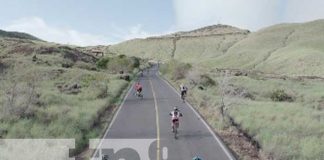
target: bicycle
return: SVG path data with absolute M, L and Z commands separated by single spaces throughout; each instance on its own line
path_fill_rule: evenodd
M 184 92 L 181 93 L 181 98 L 183 102 L 184 103 L 185 103 L 186 93 Z
M 143 99 L 143 94 L 141 92 L 137 91 L 136 91 L 135 95 L 139 98 Z
M 172 130 L 174 134 L 174 138 L 177 139 L 178 137 L 177 138 L 178 135 L 179 121 L 180 120 L 177 119 L 173 120 L 173 123 Z
M 181 112 L 179 112 L 179 110 L 176 105 L 171 113 L 168 114 L 171 116 L 172 116 L 172 131 L 174 134 L 174 138 L 177 139 L 179 124 L 179 118 L 183 116 Z

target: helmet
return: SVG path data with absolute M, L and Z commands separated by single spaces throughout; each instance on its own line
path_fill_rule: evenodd
M 173 111 L 178 111 L 178 109 L 176 105 L 173 109 L 175 110 Z
M 192 159 L 195 160 L 202 160 L 200 157 L 196 156 Z

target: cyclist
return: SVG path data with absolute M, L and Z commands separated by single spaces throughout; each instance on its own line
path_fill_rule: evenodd
M 140 76 L 143 77 L 143 70 L 140 70 Z
M 196 156 L 191 160 L 202 160 L 202 158 L 201 158 L 197 156 Z
M 183 100 L 185 95 L 186 96 L 188 88 L 183 84 L 180 84 L 180 87 L 181 97 Z
M 139 96 L 141 95 L 142 90 L 142 86 L 138 81 L 135 85 L 136 95 Z
M 172 112 L 170 112 L 171 119 L 172 125 L 171 123 L 172 127 L 172 132 L 176 131 L 175 130 L 175 126 L 177 129 L 179 126 L 179 118 L 183 116 L 181 112 L 179 112 L 178 108 L 176 107 L 178 106 L 174 107 Z

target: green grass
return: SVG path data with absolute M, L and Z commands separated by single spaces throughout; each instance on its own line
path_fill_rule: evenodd
M 230 76 L 229 85 L 231 90 L 240 89 L 252 95 L 253 100 L 235 95 L 226 95 L 225 100 L 228 108 L 227 112 L 235 121 L 241 125 L 242 129 L 252 136 L 260 143 L 262 148 L 261 152 L 267 156 L 276 159 L 324 159 L 324 145 L 323 141 L 324 129 L 324 82 L 320 80 L 297 80 L 268 78 L 262 74 L 258 75 L 251 72 L 259 71 L 273 75 L 280 75 L 293 77 L 298 76 L 315 76 L 324 77 L 323 62 L 324 20 L 319 20 L 306 23 L 277 25 L 262 29 L 246 36 L 240 35 L 231 35 L 188 38 L 182 38 L 177 41 L 177 48 L 173 58 L 171 54 L 173 47 L 172 39 L 152 39 L 127 41 L 110 47 L 116 53 L 128 55 L 134 55 L 159 60 L 172 60 L 161 67 L 161 73 L 174 84 L 184 83 L 191 84 L 191 80 L 201 80 L 201 75 L 206 74 L 217 82 L 223 79 L 219 73 L 211 72 L 217 68 L 243 69 L 249 71 L 249 77 Z M 216 130 L 226 128 L 228 121 L 222 121 L 220 113 L 220 91 L 217 84 L 213 86 L 209 86 L 202 90 L 198 89 L 199 85 L 190 85 L 189 100 L 196 106 L 199 111 Z M 177 67 L 180 63 L 173 60 L 190 63 L 193 67 L 183 76 L 175 78 Z M 292 102 L 276 102 L 271 99 L 272 95 L 279 90 L 292 97 Z M 199 75 L 192 74 L 196 69 Z
M 24 39 L 35 40 L 40 41 L 40 39 L 29 34 L 24 33 L 20 32 L 9 32 L 1 30 L 0 31 L 0 37 L 4 37 L 17 38 Z
M 170 59 L 171 55 L 170 54 L 172 50 L 172 40 L 170 39 L 152 39 L 150 40 L 140 39 L 138 40 L 134 40 L 123 42 L 119 44 L 110 46 L 109 51 L 114 53 L 127 55 L 129 56 L 133 56 L 140 57 L 145 59 L 148 58 L 152 58 L 164 61 Z
M 319 20 L 306 23 L 294 24 L 284 24 L 272 26 L 247 35 L 222 35 L 205 37 L 181 38 L 177 42 L 177 47 L 175 52 L 174 59 L 181 61 L 199 65 L 205 68 L 223 68 L 246 69 L 250 69 L 262 71 L 267 73 L 271 73 L 294 76 L 300 75 L 313 76 L 324 76 L 322 59 L 324 59 L 323 54 L 324 49 L 323 45 L 324 39 L 324 20 Z M 168 38 L 160 39 L 137 39 L 110 46 L 109 50 L 115 53 L 166 61 L 172 59 L 171 55 L 173 47 L 172 39 Z
M 317 111 L 303 106 L 297 103 L 286 103 L 264 102 L 246 101 L 238 106 L 236 106 L 231 108 L 230 113 L 235 119 L 237 123 L 241 124 L 244 129 L 248 131 L 248 133 L 256 138 L 261 145 L 265 153 L 271 155 L 277 159 L 323 159 L 324 155 L 322 151 L 324 150 L 324 141 L 323 137 L 324 131 L 324 111 Z
M 7 65 L 0 79 L 0 138 L 72 138 L 76 140 L 76 149 L 73 153 L 79 153 L 83 151 L 91 138 L 99 138 L 114 111 L 116 103 L 120 102 L 120 97 L 129 82 L 119 79 L 119 75 L 112 71 L 111 64 L 107 64 L 108 68 L 97 69 L 95 62 L 91 61 L 92 57 L 76 51 L 73 47 L 63 48 L 59 45 L 49 43 L 15 39 L 0 39 L 1 46 L 0 50 L 1 62 Z M 131 75 L 136 72 L 136 68 L 142 65 L 143 61 L 133 57 L 123 57 L 128 61 L 114 66 L 115 71 L 127 68 Z M 14 100 L 13 110 L 10 108 L 8 97 L 11 93 L 15 93 L 19 97 Z M 76 56 L 82 57 L 75 61 L 65 57 L 66 52 L 71 52 Z M 76 84 L 81 87 L 73 94 L 64 90 L 71 90 L 70 86 Z M 38 48 L 53 49 L 52 53 L 46 52 L 40 55 Z M 63 68 L 62 63 L 72 63 L 71 68 Z M 33 61 L 33 55 L 37 55 L 37 61 Z M 109 57 L 113 60 L 118 60 L 121 58 L 115 57 Z M 16 92 L 11 92 L 14 87 L 17 83 Z M 31 86 L 35 85 L 35 90 L 31 93 Z M 19 111 L 25 109 L 31 114 Z M 32 100 L 28 100 L 31 94 Z
M 30 119 L 20 118 L 9 122 L 5 119 L 2 119 L 1 126 L 10 122 L 10 126 L 5 127 L 8 133 L 5 138 L 75 138 L 77 145 L 76 147 L 79 152 L 89 140 L 83 136 L 91 136 L 88 138 L 96 138 L 100 134 L 99 130 L 94 129 L 94 123 L 99 119 L 99 113 L 109 107 L 116 98 L 118 98 L 121 92 L 127 84 L 126 81 L 117 79 L 115 76 L 104 73 L 99 73 L 87 71 L 83 71 L 79 69 L 71 69 L 63 74 L 60 78 L 55 79 L 51 81 L 45 81 L 39 82 L 38 92 L 42 95 L 38 98 L 42 105 L 39 107 L 35 106 L 35 116 Z M 80 83 L 82 87 L 81 91 L 82 92 L 76 95 L 72 95 L 61 93 L 55 86 L 56 82 L 62 82 L 64 79 L 67 84 L 72 83 Z M 98 99 L 98 91 L 107 84 L 108 92 L 108 98 Z
M 242 88 L 247 92 L 253 95 L 254 100 L 235 95 L 227 94 L 225 97 L 225 103 L 227 107 L 226 113 L 233 118 L 236 123 L 239 124 L 242 129 L 260 143 L 262 149 L 261 152 L 267 156 L 276 159 L 323 159 L 324 155 L 322 151 L 324 150 L 324 106 L 323 102 L 324 92 L 324 82 L 316 80 L 307 80 L 301 81 L 263 78 L 261 74 L 259 77 L 251 76 L 229 76 L 227 82 L 230 90 L 234 90 L 237 88 Z M 219 73 L 209 72 L 209 76 L 218 83 L 214 86 L 209 86 L 202 90 L 198 89 L 199 85 L 195 86 L 189 82 L 193 78 L 188 75 L 184 79 L 176 80 L 172 79 L 172 73 L 170 69 L 168 72 L 162 72 L 166 78 L 167 78 L 176 86 L 183 82 L 190 86 L 188 99 L 204 117 L 213 128 L 217 131 L 227 128 L 228 124 L 227 120 L 223 121 L 220 112 L 220 108 L 221 100 L 219 84 L 223 78 Z M 273 92 L 279 89 L 294 97 L 293 102 L 277 102 L 272 100 L 271 96 Z M 207 74 L 204 70 L 200 70 L 196 73 Z M 197 70 L 196 67 L 191 70 Z

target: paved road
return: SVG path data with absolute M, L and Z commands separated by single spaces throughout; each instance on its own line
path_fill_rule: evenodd
M 181 101 L 177 92 L 165 81 L 157 75 L 156 67 L 150 70 L 149 73 L 145 72 L 144 76 L 140 78 L 140 82 L 143 86 L 143 91 L 144 97 L 142 100 L 134 96 L 133 89 L 129 91 L 122 105 L 116 114 L 109 128 L 104 136 L 111 144 L 116 142 L 120 144 L 119 153 L 116 149 L 112 152 L 118 157 L 127 160 L 137 160 L 139 155 L 141 159 L 164 160 L 190 160 L 197 154 L 205 160 L 222 160 L 235 159 L 215 135 L 211 131 L 206 124 L 192 108 L 188 104 Z M 179 135 L 178 139 L 174 139 L 171 128 L 170 118 L 168 114 L 172 110 L 173 106 L 178 106 L 183 115 L 180 121 Z M 120 150 L 126 146 L 133 148 L 137 148 L 133 150 L 148 150 L 147 157 L 128 149 Z M 111 150 L 102 150 L 102 153 L 111 154 Z

